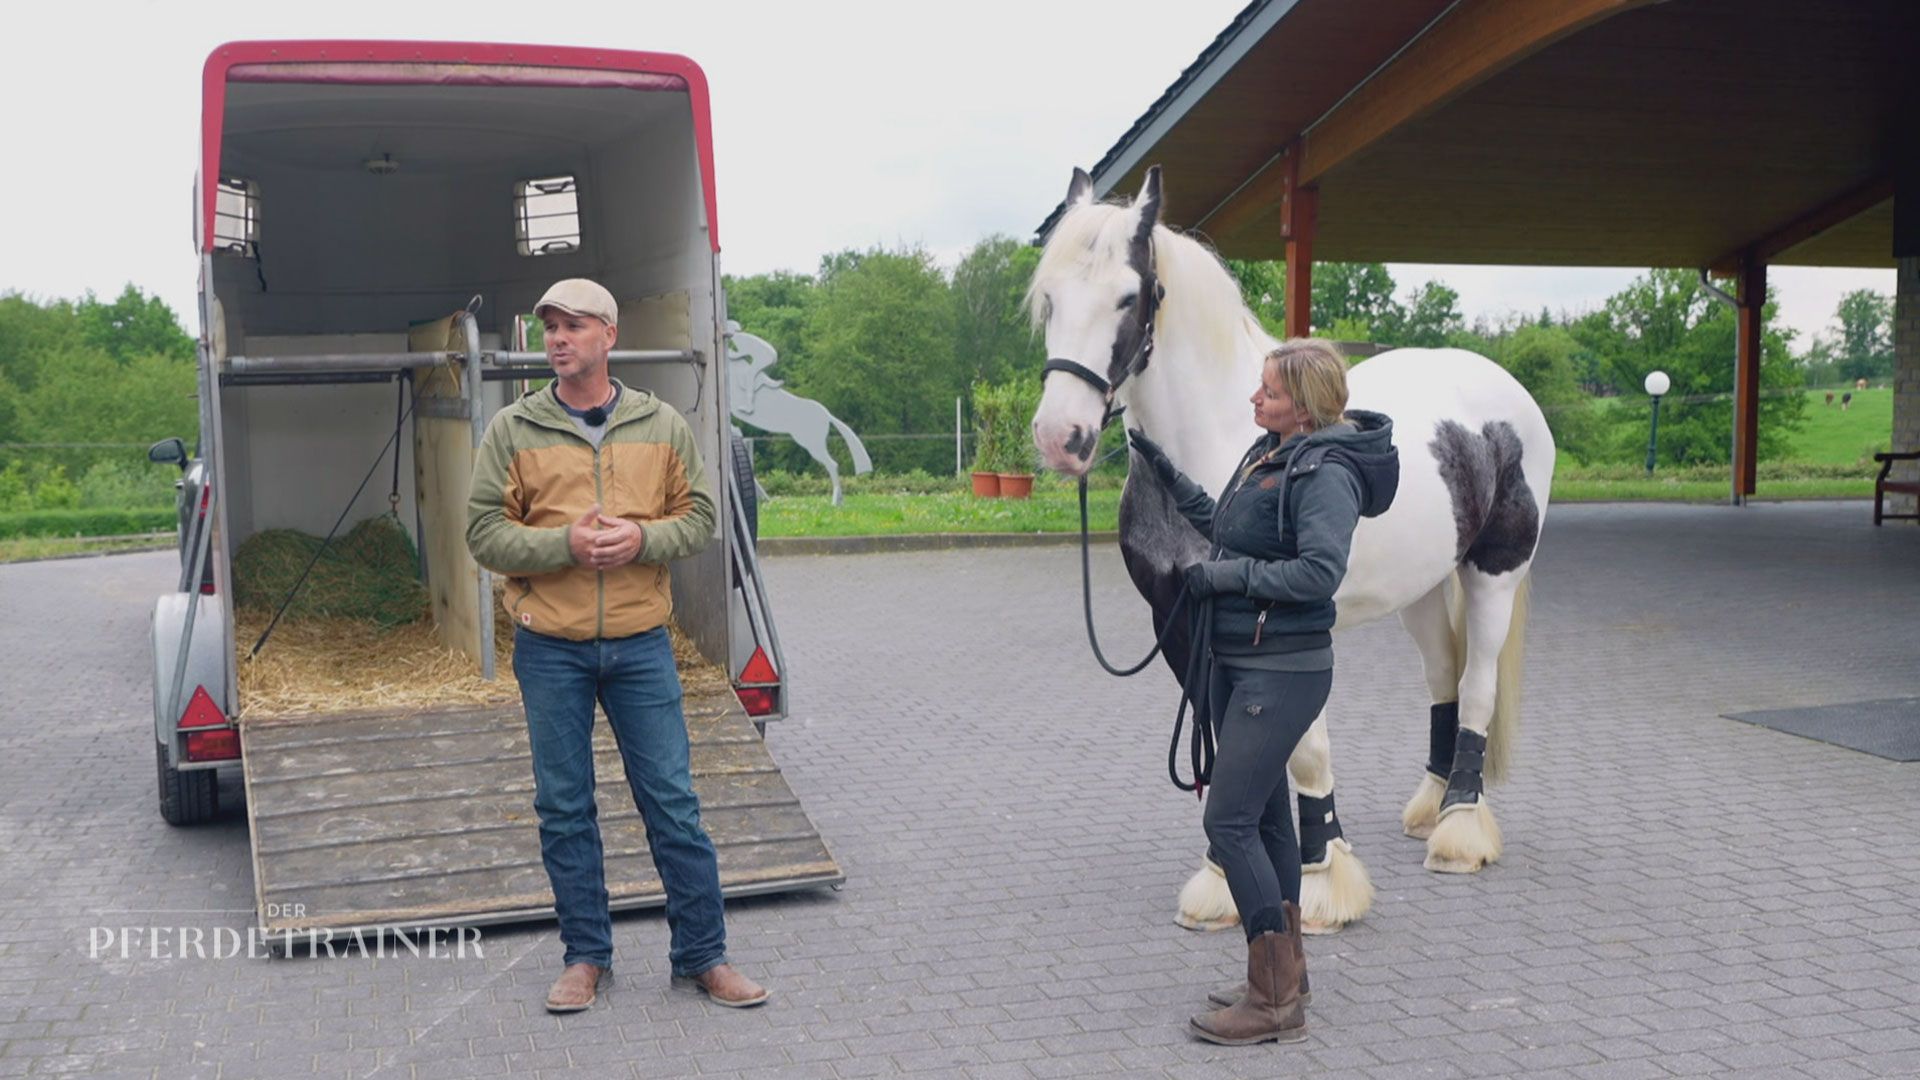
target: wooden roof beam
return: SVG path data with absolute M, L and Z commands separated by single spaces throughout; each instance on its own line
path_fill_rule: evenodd
M 1893 197 L 1895 192 L 1894 177 L 1890 173 L 1848 190 L 1792 219 L 1786 223 L 1718 258 L 1710 264 L 1711 271 L 1718 276 L 1730 276 L 1739 272 L 1743 260 L 1750 256 L 1765 264 L 1784 252 L 1837 226 Z
M 1282 170 L 1294 168 L 1300 186 L 1311 186 L 1325 173 L 1398 129 L 1539 50 L 1583 28 L 1654 0 L 1462 0 L 1382 65 L 1308 129 L 1298 143 L 1302 156 L 1289 166 L 1280 151 L 1245 180 L 1232 194 L 1195 224 L 1218 238 L 1237 232 L 1277 202 L 1286 185 Z M 1277 133 L 1276 148 L 1296 140 L 1296 132 Z
M 1591 25 L 1645 4 L 1650 0 L 1562 0 L 1545 4 L 1537 0 L 1463 0 L 1307 130 L 1307 144 L 1300 175 L 1301 183 L 1310 183 L 1402 126 L 1430 112 L 1482 82 L 1553 43 Z

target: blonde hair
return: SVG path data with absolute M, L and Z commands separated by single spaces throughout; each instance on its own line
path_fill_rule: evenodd
M 1285 341 L 1266 355 L 1263 369 L 1275 375 L 1299 409 L 1306 413 L 1314 430 L 1321 430 L 1343 420 L 1348 399 L 1347 364 L 1344 358 L 1330 342 L 1323 339 L 1301 338 Z

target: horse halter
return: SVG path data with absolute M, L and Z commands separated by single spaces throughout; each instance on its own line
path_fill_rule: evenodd
M 1043 366 L 1042 376 L 1058 371 L 1074 376 L 1089 385 L 1103 398 L 1104 411 L 1099 430 L 1104 431 L 1125 409 L 1114 407 L 1114 397 L 1127 378 L 1145 369 L 1153 349 L 1158 307 L 1163 299 L 1165 290 L 1155 277 L 1150 275 L 1140 293 L 1142 332 L 1139 344 L 1117 378 L 1112 381 L 1073 359 L 1049 358 Z

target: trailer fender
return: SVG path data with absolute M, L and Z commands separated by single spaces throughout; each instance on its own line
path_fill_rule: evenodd
M 169 763 L 179 768 L 179 740 L 175 738 L 179 717 L 197 687 L 204 687 L 224 715 L 232 716 L 228 694 L 228 631 L 224 606 L 218 597 L 180 592 L 161 595 L 154 606 L 151 631 L 154 676 L 153 701 L 156 742 L 168 747 Z M 181 640 L 185 630 L 189 602 L 197 603 L 191 643 L 187 653 L 185 678 L 180 683 L 179 702 L 170 709 L 169 698 L 173 693 Z

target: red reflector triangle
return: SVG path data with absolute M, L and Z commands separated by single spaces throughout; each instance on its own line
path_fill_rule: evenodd
M 197 686 L 179 722 L 179 728 L 199 728 L 225 726 L 228 721 L 203 686 Z
M 741 673 L 739 681 L 743 683 L 774 683 L 779 681 L 779 677 L 762 648 L 757 648 Z

